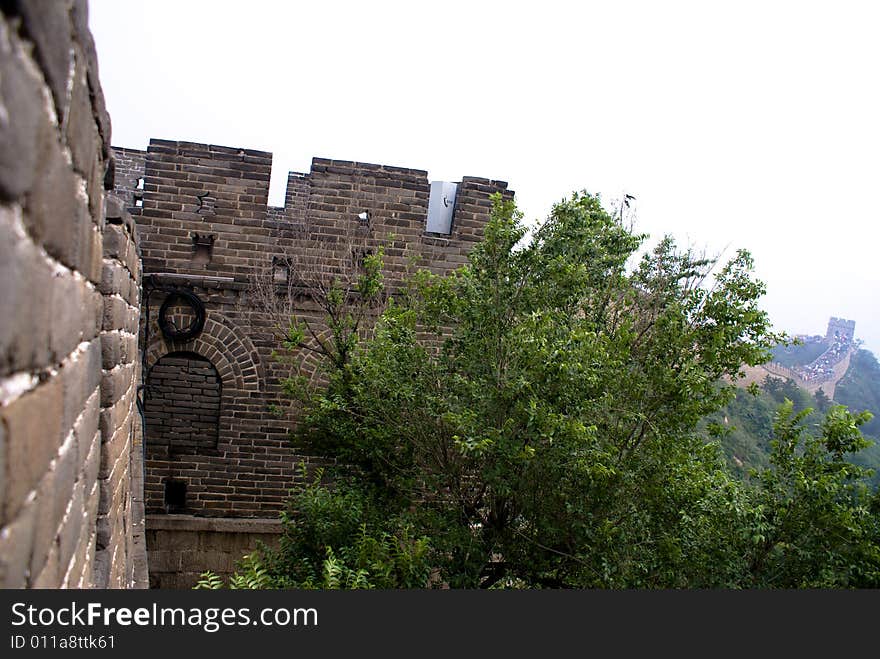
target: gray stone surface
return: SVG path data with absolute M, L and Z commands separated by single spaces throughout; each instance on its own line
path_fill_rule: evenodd
M 71 31 L 71 3 L 67 0 L 9 0 L 4 10 L 19 15 L 22 22 L 21 32 L 34 44 L 34 52 L 53 95 L 57 114 L 60 122 L 66 117 L 69 101 L 67 93 L 70 65 L 70 54 L 72 46 Z
M 144 587 L 147 581 L 143 523 L 132 523 L 133 498 L 143 501 L 142 490 L 132 490 L 129 453 L 135 426 L 133 395 L 139 371 L 136 358 L 140 266 L 138 262 L 135 226 L 124 208 L 110 240 L 107 259 L 119 277 L 106 293 L 100 291 L 105 255 L 104 187 L 109 156 L 110 123 L 103 101 L 85 0 L 9 0 L 0 13 L 0 278 L 4 289 L 0 299 L 0 384 L 8 394 L 0 406 L 0 585 L 15 587 Z M 127 331 L 102 333 L 105 320 Z
M 8 201 L 17 199 L 30 188 L 33 181 L 36 162 L 36 147 L 39 123 L 43 114 L 42 108 L 43 102 L 40 92 L 39 84 L 22 65 L 21 56 L 13 51 L 12 34 L 5 22 L 0 22 L 0 200 Z

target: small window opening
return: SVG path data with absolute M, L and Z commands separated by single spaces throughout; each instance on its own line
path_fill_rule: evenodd
M 139 196 L 136 196 L 134 200 L 135 207 L 142 208 L 143 206 L 143 198 Z
M 273 257 L 272 265 L 273 267 L 273 281 L 277 284 L 286 284 L 289 279 L 289 265 L 283 258 L 277 257 Z
M 193 263 L 200 264 L 206 264 L 210 263 L 212 259 L 213 247 L 215 236 L 211 234 L 199 234 L 197 233 L 192 235 L 193 245 Z
M 186 498 L 187 486 L 185 482 L 171 479 L 167 479 L 164 484 L 164 505 L 167 513 L 177 513 L 184 512 L 186 508 Z
M 144 179 L 145 178 L 141 177 L 137 179 L 136 185 L 136 189 L 139 190 L 143 190 L 144 188 Z

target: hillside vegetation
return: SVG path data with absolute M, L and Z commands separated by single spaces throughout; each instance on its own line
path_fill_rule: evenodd
M 814 395 L 797 386 L 793 380 L 767 377 L 755 393 L 740 388 L 731 402 L 716 413 L 708 416 L 705 423 L 716 423 L 724 430 L 721 446 L 730 467 L 738 476 L 747 477 L 750 469 L 767 467 L 769 463 L 770 442 L 773 438 L 773 420 L 777 409 L 786 399 L 791 400 L 796 412 L 811 408 L 815 411 L 804 419 L 810 424 L 816 425 L 833 403 L 844 405 L 854 414 L 867 410 L 874 415 L 873 419 L 862 426 L 863 434 L 873 445 L 849 457 L 854 464 L 874 469 L 870 482 L 880 487 L 880 364 L 870 351 L 862 349 L 854 353 L 848 370 L 836 387 L 834 401 L 829 400 L 821 389 Z M 815 345 L 826 345 L 822 343 L 773 348 L 774 356 L 784 355 L 790 366 L 801 365 L 814 359 Z
M 874 437 L 880 438 L 880 364 L 874 354 L 867 350 L 859 349 L 852 357 L 850 367 L 845 375 L 836 386 L 835 401 L 848 406 L 852 411 L 870 410 L 874 415 L 872 421 L 865 425 L 863 429 L 865 433 Z

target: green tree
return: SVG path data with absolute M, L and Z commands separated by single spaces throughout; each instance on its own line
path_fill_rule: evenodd
M 824 414 L 829 410 L 832 404 L 832 400 L 827 395 L 821 387 L 816 390 L 814 396 L 817 410 Z
M 721 376 L 735 376 L 741 365 L 766 362 L 769 347 L 778 342 L 757 302 L 764 288 L 750 277 L 751 257 L 740 251 L 708 285 L 714 262 L 680 250 L 667 237 L 629 274 L 625 266 L 642 241 L 604 211 L 596 196 L 578 194 L 558 204 L 527 245 L 518 247 L 526 231 L 513 204 L 497 200 L 484 240 L 471 254 L 469 265 L 446 278 L 418 273 L 407 296 L 388 305 L 371 340 L 360 344 L 347 364 L 331 372 L 329 386 L 310 399 L 297 437 L 304 445 L 330 455 L 350 469 L 349 476 L 381 492 L 387 517 L 404 515 L 431 541 L 435 563 L 451 585 L 662 585 L 681 580 L 669 566 L 684 550 L 679 546 L 682 506 L 694 506 L 688 524 L 718 525 L 699 510 L 700 498 L 730 479 L 716 458 L 705 453 L 694 430 L 699 419 L 727 400 L 732 391 L 717 384 Z
M 839 381 L 835 390 L 835 400 L 854 410 L 868 410 L 875 414 L 874 419 L 865 426 L 865 432 L 875 437 L 880 437 L 880 364 L 874 354 L 864 349 L 858 349 L 852 356 L 849 368 L 843 378 Z
M 347 330 L 345 350 L 327 349 L 328 386 L 300 392 L 304 408 L 295 441 L 336 461 L 331 488 L 316 482 L 296 496 L 286 520 L 281 552 L 265 556 L 276 584 L 399 587 L 428 584 L 428 564 L 436 581 L 455 587 L 735 587 L 763 570 L 750 567 L 763 525 L 771 524 L 780 499 L 769 476 L 759 492 L 729 474 L 717 448 L 698 431 L 700 420 L 730 400 L 741 365 L 764 363 L 779 340 L 758 302 L 765 288 L 752 278 L 750 254 L 742 250 L 724 265 L 679 249 L 666 237 L 629 272 L 626 265 L 643 241 L 605 211 L 597 198 L 583 192 L 559 203 L 524 246 L 525 229 L 513 204 L 496 198 L 484 240 L 470 254 L 469 264 L 446 278 L 418 271 L 405 295 L 390 300 L 369 340 Z M 379 267 L 364 275 L 364 304 L 377 294 Z M 848 451 L 856 440 L 835 430 L 839 445 L 832 451 Z M 293 331 L 286 347 L 295 351 L 303 336 Z
M 779 409 L 774 427 L 775 437 L 772 443 L 771 467 L 756 472 L 757 484 L 752 492 L 754 517 L 749 525 L 752 539 L 742 553 L 748 557 L 748 571 L 742 585 L 752 587 L 877 587 L 880 583 L 880 492 L 872 493 L 865 482 L 870 470 L 854 465 L 845 457 L 870 445 L 858 428 L 872 419 L 870 413 L 851 414 L 844 406 L 831 406 L 817 432 L 809 432 L 803 422 L 812 410 L 795 411 L 791 401 L 786 401 Z

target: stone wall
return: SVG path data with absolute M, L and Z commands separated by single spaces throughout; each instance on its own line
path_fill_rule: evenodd
M 147 519 L 147 542 L 150 548 L 150 587 L 166 589 L 190 589 L 197 583 L 202 572 L 209 569 L 221 577 L 227 577 L 233 573 L 239 560 L 262 544 L 277 548 L 281 533 L 281 522 L 276 519 L 250 519 L 204 518 L 185 515 L 149 515 Z
M 139 215 L 143 196 L 145 160 L 145 152 L 137 150 L 114 147 L 114 193 L 130 211 L 132 215 Z
M 148 385 L 145 395 L 147 426 L 145 499 L 150 521 L 170 512 L 220 520 L 255 518 L 276 520 L 290 489 L 303 473 L 301 465 L 320 465 L 320 458 L 292 448 L 288 433 L 297 420 L 278 411 L 289 407 L 279 384 L 291 371 L 271 357 L 280 344 L 265 316 L 252 303 L 254 277 L 273 271 L 280 290 L 300 273 L 290 271 L 305 263 L 329 277 L 351 267 L 352 261 L 383 246 L 386 285 L 394 290 L 412 266 L 412 259 L 440 274 L 465 264 L 468 252 L 480 238 L 491 209 L 491 193 L 513 196 L 504 182 L 466 176 L 459 182 L 451 231 L 444 235 L 426 232 L 430 185 L 426 171 L 383 165 L 314 158 L 309 173 L 290 172 L 284 207 L 267 206 L 272 154 L 248 149 L 153 139 L 145 152 L 120 149 L 117 158 L 117 194 L 126 199 L 138 225 L 144 267 L 141 336 Z M 193 394 L 188 365 L 173 361 L 194 356 L 206 360 L 219 376 L 216 444 L 192 439 L 192 433 L 169 434 L 161 428 L 182 427 L 215 401 Z M 187 339 L 164 335 L 158 321 L 165 300 L 181 291 L 194 295 L 204 307 L 203 328 Z M 149 526 L 150 574 L 164 574 L 177 562 L 183 545 L 171 533 L 153 534 Z M 196 322 L 199 312 L 174 298 L 163 312 L 177 330 Z M 295 310 L 320 328 L 323 312 L 307 293 L 297 298 Z M 227 571 L 208 551 L 197 571 L 191 555 L 187 560 L 191 576 L 205 569 Z M 154 578 L 154 585 L 171 583 L 168 578 Z
M 421 265 L 442 274 L 462 264 L 488 219 L 493 191 L 511 197 L 504 182 L 465 176 L 459 183 L 450 233 L 426 232 L 430 185 L 425 170 L 315 158 L 308 173 L 290 172 L 284 207 L 267 206 L 272 154 L 256 150 L 152 139 L 147 150 L 112 149 L 85 0 L 11 0 L 3 3 L 0 24 L 0 362 L 0 585 L 7 587 L 130 587 L 147 585 L 144 509 L 156 514 L 150 531 L 151 563 L 158 571 L 152 585 L 182 587 L 208 567 L 222 573 L 259 539 L 277 536 L 277 516 L 302 465 L 321 461 L 291 447 L 288 434 L 296 420 L 277 411 L 286 404 L 279 383 L 290 371 L 271 357 L 279 342 L 251 298 L 254 276 L 270 271 L 282 287 L 293 278 L 291 254 L 304 258 L 329 278 L 383 246 L 387 287 L 397 288 L 416 256 Z M 314 298 L 299 295 L 296 311 L 320 324 L 322 313 Z M 197 327 L 189 336 L 168 331 Z M 146 409 L 143 420 L 137 412 L 139 399 Z
M 141 469 L 135 396 L 138 373 L 136 334 L 138 321 L 140 268 L 134 225 L 124 207 L 104 195 L 114 185 L 109 123 L 104 105 L 84 0 L 22 0 L 3 3 L 0 19 L 0 345 L 0 587 L 129 587 L 146 585 L 142 503 L 137 476 Z
M 168 452 L 187 453 L 217 450 L 221 383 L 218 373 L 209 360 L 199 356 L 185 353 L 169 353 L 152 366 L 147 383 L 150 399 L 149 410 L 146 415 L 146 445 L 164 447 Z
M 830 317 L 826 333 L 826 341 L 832 343 L 836 340 L 844 340 L 847 342 L 852 342 L 854 338 L 855 321 L 834 317 Z
M 206 359 L 221 377 L 217 442 L 214 447 L 184 438 L 147 441 L 146 512 L 165 513 L 168 483 L 186 483 L 186 513 L 217 517 L 272 517 L 284 504 L 288 490 L 301 473 L 298 466 L 315 458 L 292 451 L 288 435 L 294 419 L 276 414 L 285 404 L 278 382 L 289 373 L 270 357 L 279 344 L 251 305 L 248 294 L 254 276 L 294 253 L 308 256 L 331 276 L 353 258 L 347 236 L 356 234 L 362 249 L 372 251 L 384 244 L 387 284 L 392 288 L 401 282 L 413 256 L 420 256 L 422 265 L 442 274 L 461 265 L 475 242 L 479 240 L 491 207 L 490 194 L 498 191 L 510 196 L 505 183 L 466 176 L 460 183 L 450 235 L 425 233 L 430 186 L 425 170 L 315 158 L 308 174 L 290 173 L 284 208 L 267 206 L 272 154 L 241 148 L 152 139 L 146 152 L 121 150 L 117 194 L 135 200 L 132 183 L 142 176 L 135 165 L 143 161 L 142 205 L 129 208 L 136 216 L 143 254 L 145 283 L 142 334 L 147 374 L 171 353 L 187 353 Z M 165 296 L 180 288 L 196 295 L 205 307 L 204 329 L 184 341 L 164 336 L 157 321 Z M 147 418 L 165 424 L 191 402 L 183 369 L 176 384 L 163 366 L 162 392 L 146 389 Z M 304 297 L 296 310 L 319 323 L 322 314 L 313 301 Z M 186 326 L 185 312 L 177 313 L 177 323 Z

